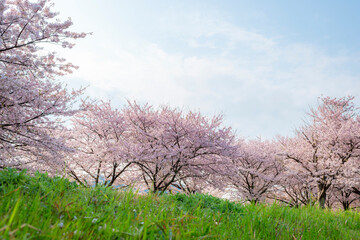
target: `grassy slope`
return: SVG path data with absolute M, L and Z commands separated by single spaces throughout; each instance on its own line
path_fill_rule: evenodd
M 31 177 L 25 174 L 7 170 L 0 172 L 0 239 L 360 239 L 360 214 L 355 212 L 333 212 L 312 207 L 296 209 L 275 205 L 269 206 L 261 205 L 255 206 L 251 205 L 243 206 L 206 195 L 185 196 L 180 194 L 176 195 L 138 195 L 130 191 L 126 192 L 119 192 L 101 187 L 88 189 L 82 188 L 61 178 L 49 178 L 42 174 Z

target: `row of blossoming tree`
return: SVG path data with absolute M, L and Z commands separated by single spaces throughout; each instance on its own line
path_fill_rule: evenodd
M 295 206 L 318 203 L 323 207 L 339 203 L 347 210 L 351 204 L 355 205 L 359 202 L 360 176 L 360 118 L 352 101 L 353 97 L 338 98 L 321 98 L 318 108 L 310 110 L 308 123 L 298 129 L 294 137 L 279 137 L 273 141 L 259 139 L 245 140 L 235 136 L 231 128 L 222 126 L 222 115 L 206 118 L 198 112 L 184 111 L 166 106 L 156 108 L 147 104 L 141 105 L 131 101 L 121 109 L 114 109 L 109 102 L 91 103 L 84 103 L 81 111 L 74 115 L 72 127 L 62 133 L 68 147 L 74 151 L 64 157 L 66 168 L 70 175 L 81 184 L 86 185 L 90 183 L 112 185 L 144 185 L 148 189 L 155 192 L 176 189 L 189 193 L 213 191 L 218 188 L 225 192 L 230 192 L 244 200 L 255 203 L 272 199 Z
M 231 128 L 223 126 L 223 116 L 207 117 L 198 112 L 185 111 L 167 106 L 155 107 L 148 104 L 139 104 L 132 100 L 118 110 L 108 102 L 84 100 L 78 110 L 72 107 L 84 90 L 69 91 L 63 84 L 57 82 L 57 77 L 70 73 L 76 67 L 52 52 L 46 52 L 45 44 L 55 44 L 70 49 L 73 45 L 72 40 L 84 37 L 88 34 L 68 31 L 72 20 L 63 21 L 56 19 L 57 13 L 52 11 L 52 4 L 47 0 L 30 1 L 26 0 L 0 0 L 0 168 L 11 167 L 23 169 L 46 171 L 52 174 L 65 174 L 84 186 L 103 184 L 109 186 L 141 186 L 151 191 L 160 192 L 177 190 L 188 193 L 219 191 L 232 194 L 236 199 L 255 203 L 275 200 L 294 206 L 319 203 L 321 207 L 340 207 L 347 208 L 360 206 L 360 116 L 351 96 L 342 98 L 320 97 L 319 105 L 309 111 L 308 122 L 298 129 L 293 137 L 278 137 L 274 140 L 244 139 L 235 135 Z M 71 123 L 64 124 L 65 118 L 70 118 Z

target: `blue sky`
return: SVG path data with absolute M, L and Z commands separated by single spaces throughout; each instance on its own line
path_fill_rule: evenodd
M 225 124 L 233 127 L 239 135 L 246 137 L 262 136 L 266 138 L 272 138 L 278 134 L 291 135 L 294 129 L 301 124 L 309 107 L 317 104 L 317 99 L 320 95 L 339 97 L 353 94 L 360 107 L 360 14 L 360 1 L 279 1 L 214 1 L 177 1 L 55 0 L 55 9 L 60 12 L 62 18 L 71 17 L 74 22 L 73 29 L 78 31 L 93 32 L 93 35 L 79 41 L 73 50 L 60 50 L 61 54 L 80 67 L 74 74 L 61 78 L 71 87 L 88 85 L 87 94 L 93 97 L 112 101 L 114 105 L 122 106 L 127 98 L 156 105 L 167 104 L 185 109 L 199 110 L 209 116 L 220 113 L 225 114 Z

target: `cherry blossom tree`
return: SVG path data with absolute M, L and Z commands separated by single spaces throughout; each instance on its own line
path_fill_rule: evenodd
M 336 98 L 324 97 L 319 105 L 316 109 L 311 109 L 309 116 L 311 121 L 307 124 L 297 130 L 296 137 L 283 143 L 286 152 L 285 155 L 288 161 L 288 165 L 292 170 L 301 174 L 306 174 L 310 180 L 309 184 L 317 185 L 317 199 L 321 207 L 325 207 L 326 198 L 330 187 L 336 183 L 341 183 L 348 187 L 355 186 L 359 179 L 358 173 L 359 169 L 360 125 L 360 118 L 353 102 L 353 97 Z
M 230 128 L 222 127 L 222 116 L 216 116 L 210 119 L 196 112 L 185 112 L 165 106 L 155 109 L 149 105 L 141 105 L 130 102 L 124 113 L 130 125 L 131 136 L 129 140 L 133 146 L 133 160 L 141 171 L 143 180 L 147 187 L 153 191 L 165 191 L 173 184 L 179 186 L 187 182 L 196 181 L 195 179 L 201 179 L 209 173 L 214 172 L 226 159 L 234 153 L 234 136 Z
M 130 169 L 132 163 L 130 154 L 132 149 L 128 141 L 128 124 L 125 120 L 121 110 L 115 109 L 111 107 L 110 102 L 103 102 L 99 103 L 84 103 L 84 110 L 77 113 L 72 119 L 73 126 L 65 132 L 65 137 L 69 146 L 73 148 L 74 152 L 68 154 L 66 163 L 68 174 L 82 185 L 88 185 L 94 182 L 96 186 L 101 183 L 111 187 L 115 183 L 126 185 L 131 183 L 130 178 L 124 179 L 125 172 Z
M 177 187 L 188 193 L 201 190 L 200 186 L 206 187 L 205 182 L 209 180 L 209 175 L 217 170 L 234 151 L 234 136 L 230 128 L 221 127 L 222 116 L 217 116 L 209 119 L 198 113 L 191 112 L 185 113 L 177 109 L 173 109 L 167 106 L 163 106 L 157 109 L 147 104 L 141 105 L 130 101 L 120 110 L 112 108 L 110 103 L 90 104 L 85 103 L 84 110 L 76 114 L 72 120 L 73 125 L 65 134 L 68 144 L 75 151 L 67 156 L 67 168 L 70 176 L 85 186 L 91 178 L 97 185 L 102 177 L 107 185 L 113 185 L 117 180 L 117 183 L 128 184 L 136 182 L 137 186 L 144 183 L 148 189 L 155 192 L 168 190 L 172 187 Z
M 298 207 L 302 205 L 311 205 L 315 204 L 316 200 L 316 184 L 313 183 L 313 179 L 306 172 L 302 172 L 297 168 L 293 169 L 294 166 L 291 164 L 287 164 L 281 151 L 278 153 L 278 157 L 282 159 L 284 167 L 281 180 L 277 184 L 275 189 L 268 196 L 269 198 L 286 204 L 293 207 Z M 282 138 L 280 142 L 284 142 L 286 138 Z
M 231 165 L 229 163 L 228 172 L 224 175 L 232 189 L 233 187 L 243 200 L 251 202 L 255 204 L 265 199 L 266 194 L 271 191 L 275 191 L 274 187 L 281 179 L 284 168 L 281 159 L 277 157 L 278 149 L 278 144 L 274 141 L 263 140 L 259 139 L 244 141 L 239 141 L 238 150 L 236 157 L 232 159 Z
M 83 89 L 70 92 L 60 83 L 56 81 L 56 77 L 73 72 L 71 71 L 77 67 L 57 56 L 55 52 L 44 51 L 44 43 L 59 45 L 65 48 L 72 48 L 73 44 L 69 40 L 86 37 L 85 33 L 72 32 L 68 30 L 72 23 L 70 19 L 63 21 L 56 19 L 57 13 L 53 11 L 51 2 L 47 0 L 39 0 L 34 2 L 27 0 L 0 0 L 0 168 L 8 166 L 16 167 L 28 163 L 48 164 L 51 157 L 51 163 L 55 164 L 59 152 L 66 149 L 62 140 L 53 136 L 52 132 L 62 127 L 61 117 L 73 115 L 74 111 L 72 105 Z M 52 165 L 48 170 L 54 169 Z
M 340 204 L 343 209 L 344 210 L 348 210 L 353 207 L 359 207 L 360 196 L 354 193 L 352 189 L 345 185 L 336 183 L 330 190 L 330 194 L 333 196 L 332 199 L 332 204 Z
M 214 180 L 214 175 L 218 174 L 217 172 L 213 171 L 202 171 L 200 175 L 196 175 L 190 176 L 183 175 L 187 173 L 185 172 L 180 172 L 174 181 L 170 186 L 175 187 L 174 191 L 180 191 L 187 194 L 204 193 L 208 193 L 212 191 L 214 189 L 222 188 L 222 184 L 219 188 L 218 179 L 215 175 L 215 182 Z

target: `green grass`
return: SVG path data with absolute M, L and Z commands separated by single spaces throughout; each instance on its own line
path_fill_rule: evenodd
M 62 178 L 50 178 L 43 174 L 28 175 L 24 172 L 18 172 L 14 170 L 0 171 L 0 239 L 173 239 L 360 239 L 360 214 L 356 212 L 322 210 L 315 207 L 292 208 L 276 205 L 242 205 L 223 200 L 207 195 L 198 194 L 190 196 L 179 194 L 175 195 L 165 194 L 160 196 L 155 194 L 139 195 L 129 190 L 121 192 L 102 187 L 90 188 L 83 188 Z

